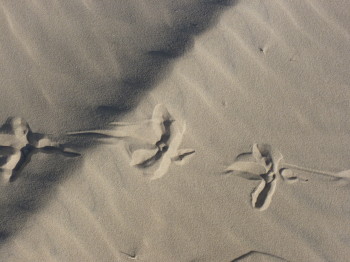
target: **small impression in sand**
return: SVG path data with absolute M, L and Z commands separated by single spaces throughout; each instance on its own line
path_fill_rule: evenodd
M 0 171 L 4 180 L 9 181 L 13 181 L 29 160 L 31 155 L 38 152 L 48 153 L 51 152 L 62 153 L 68 156 L 78 156 L 79 154 L 73 152 L 69 152 L 65 150 L 64 146 L 55 142 L 51 141 L 51 139 L 45 135 L 38 133 L 33 133 L 30 128 L 28 123 L 24 119 L 17 117 L 10 117 L 0 129 Z
M 192 149 L 179 149 L 181 144 L 186 127 L 185 123 L 181 124 L 171 116 L 166 107 L 162 104 L 157 104 L 153 111 L 152 118 L 136 122 L 113 122 L 109 124 L 109 129 L 74 132 L 68 133 L 71 135 L 82 135 L 91 134 L 102 135 L 107 138 L 114 138 L 123 139 L 126 143 L 126 147 L 131 159 L 130 165 L 143 170 L 145 174 L 150 176 L 152 180 L 157 179 L 163 176 L 167 173 L 171 163 L 181 165 L 185 164 L 188 160 L 196 151 Z

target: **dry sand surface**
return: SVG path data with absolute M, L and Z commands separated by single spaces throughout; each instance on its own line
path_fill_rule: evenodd
M 316 261 L 350 262 L 350 73 L 350 1 L 344 0 L 239 0 L 36 0 L 20 1 L 0 0 L 0 122 L 0 261 L 95 262 L 144 261 L 151 262 Z

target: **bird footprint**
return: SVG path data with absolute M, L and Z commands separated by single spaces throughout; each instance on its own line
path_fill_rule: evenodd
M 181 130 L 178 122 L 173 119 L 164 105 L 158 104 L 154 110 L 152 120 L 152 128 L 156 136 L 159 140 L 149 148 L 145 149 L 144 148 L 138 149 L 132 152 L 130 165 L 139 167 L 140 168 L 146 168 L 154 165 L 159 162 L 158 168 L 153 172 L 146 172 L 146 174 L 150 175 L 152 180 L 160 178 L 165 175 L 168 171 L 172 162 L 180 165 L 184 164 L 188 158 L 196 152 L 192 149 L 178 149 L 181 143 L 186 129 L 186 124 L 184 123 Z
M 128 150 L 131 156 L 130 165 L 138 168 L 147 169 L 147 174 L 151 175 L 151 179 L 161 178 L 168 170 L 171 163 L 184 164 L 186 161 L 195 151 L 191 149 L 179 150 L 178 149 L 182 141 L 182 139 L 186 126 L 184 123 L 181 129 L 178 122 L 173 119 L 166 107 L 162 103 L 155 106 L 151 119 L 135 122 L 114 122 L 110 123 L 108 129 L 73 132 L 67 133 L 71 135 L 85 135 L 90 134 L 101 135 L 106 138 L 112 138 L 123 139 L 129 142 Z M 156 166 L 154 165 L 158 164 L 158 168 L 151 172 L 148 172 L 148 168 Z
M 333 178 L 335 182 L 339 180 L 344 181 L 348 181 L 350 177 L 350 173 L 349 170 L 335 173 L 302 167 L 284 162 L 282 154 L 267 144 L 253 144 L 251 152 L 241 154 L 237 156 L 233 164 L 226 168 L 225 172 L 233 172 L 242 177 L 252 180 L 261 180 L 260 184 L 254 189 L 251 195 L 252 206 L 257 209 L 261 210 L 265 210 L 269 207 L 273 195 L 274 195 L 278 181 L 282 181 L 291 184 L 299 181 L 306 182 L 309 180 L 295 175 L 295 169 L 306 173 L 311 173 Z
M 17 117 L 10 117 L 0 129 L 0 169 L 2 174 L 6 181 L 11 181 L 15 178 L 14 173 L 16 173 L 24 167 L 31 154 L 39 152 L 55 151 L 59 153 L 64 153 L 68 156 L 78 156 L 79 154 L 73 152 L 69 152 L 60 144 L 54 142 L 45 135 L 37 133 L 33 133 L 28 124 L 24 119 Z
M 282 154 L 278 151 L 274 149 L 269 145 L 265 144 L 254 144 L 251 152 L 238 155 L 233 164 L 226 169 L 226 172 L 230 172 L 234 171 L 240 173 L 238 174 L 251 180 L 261 180 L 260 184 L 254 189 L 251 195 L 252 206 L 257 209 L 261 210 L 266 210 L 269 206 L 276 189 L 278 180 L 295 181 L 295 178 L 292 171 L 286 168 L 282 169 L 280 165 L 283 158 Z

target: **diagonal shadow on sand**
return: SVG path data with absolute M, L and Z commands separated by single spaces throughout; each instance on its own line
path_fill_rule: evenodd
M 195 36 L 200 34 L 209 29 L 216 23 L 221 13 L 226 9 L 235 5 L 238 1 L 232 0 L 197 0 L 175 1 L 165 0 L 171 15 L 170 22 L 154 26 L 153 35 L 148 39 L 136 39 L 133 43 L 134 47 L 127 52 L 116 52 L 115 59 L 120 62 L 121 74 L 113 79 L 105 79 L 97 83 L 88 84 L 88 76 L 78 71 L 74 76 L 77 80 L 87 84 L 86 90 L 74 90 L 71 94 L 63 93 L 61 111 L 54 115 L 49 113 L 38 116 L 19 110 L 11 114 L 20 115 L 33 122 L 30 118 L 34 118 L 33 127 L 46 133 L 53 130 L 47 130 L 45 125 L 50 118 L 57 117 L 57 125 L 53 131 L 60 133 L 69 130 L 82 130 L 99 128 L 120 117 L 125 113 L 135 107 L 142 96 L 166 76 L 171 68 L 171 64 L 175 59 L 180 57 L 192 47 Z M 66 158 L 61 155 L 44 155 L 38 154 L 33 156 L 32 162 L 43 163 L 36 166 L 29 163 L 14 183 L 0 184 L 0 244 L 2 245 L 24 226 L 27 219 L 33 214 L 45 206 L 50 198 L 54 197 L 56 186 L 66 179 L 74 168 L 78 168 L 82 163 L 81 158 Z M 83 150 L 93 147 L 93 143 L 87 142 L 86 138 L 63 138 L 62 143 L 77 149 Z M 88 97 L 92 95 L 90 100 L 75 101 L 71 100 L 74 96 L 78 97 L 85 92 Z M 4 105 L 6 109 L 1 116 L 7 118 L 4 112 L 8 111 L 9 106 Z M 41 24 L 41 30 L 45 29 L 46 24 Z M 17 74 L 23 74 L 19 68 Z M 76 106 L 69 106 L 75 102 Z
M 250 262 L 261 262 L 265 261 L 274 262 L 288 262 L 288 261 L 280 257 L 270 254 L 262 252 L 255 251 L 251 251 L 231 261 L 232 262 L 240 262 L 238 261 L 245 262 L 243 261 Z

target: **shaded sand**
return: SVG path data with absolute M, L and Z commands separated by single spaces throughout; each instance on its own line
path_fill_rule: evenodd
M 3 33 L 1 40 L 2 118 L 21 116 L 27 120 L 32 129 L 43 134 L 55 133 L 58 140 L 81 154 L 78 158 L 68 158 L 59 154 L 35 154 L 14 182 L 1 185 L 0 227 L 1 261 L 197 261 L 348 261 L 350 256 L 349 195 L 350 146 L 348 117 L 350 112 L 349 74 L 350 56 L 349 15 L 350 1 L 239 1 L 234 6 L 225 1 L 150 1 L 136 1 L 87 1 L 55 2 L 49 7 L 41 1 L 29 2 L 22 7 L 2 2 Z M 154 145 L 160 141 L 152 128 L 154 108 L 159 104 L 164 104 L 179 130 L 173 137 L 174 151 L 169 147 L 151 167 L 153 175 L 161 163 L 167 164 L 156 181 L 136 165 L 162 150 L 167 145 Z M 130 147 L 130 140 L 124 136 L 113 139 L 91 136 L 66 136 L 67 132 L 114 129 L 107 125 L 118 121 L 116 127 L 151 142 L 152 146 Z M 274 158 L 259 147 L 264 143 L 282 154 L 281 169 L 274 170 Z M 232 165 L 244 159 L 241 153 L 249 153 L 263 168 L 252 165 Z M 178 159 L 195 151 L 184 165 L 173 165 Z M 278 183 L 267 174 L 271 170 L 279 177 Z M 257 187 L 257 200 L 250 194 Z M 236 172 L 248 170 L 253 176 Z M 129 123 L 137 123 L 137 133 Z M 295 178 L 295 183 L 281 183 Z M 145 150 L 133 156 L 134 150 Z
M 168 74 L 172 62 L 192 46 L 194 36 L 199 34 L 212 27 L 224 10 L 234 5 L 236 1 L 165 1 L 160 4 L 158 0 L 136 1 L 106 1 L 102 2 L 88 1 L 56 1 L 49 4 L 41 0 L 20 5 L 10 2 L 1 2 L 1 42 L 0 46 L 1 64 L 1 113 L 3 122 L 10 116 L 19 116 L 26 120 L 37 133 L 53 135 L 59 142 L 80 153 L 90 147 L 98 144 L 92 139 L 67 138 L 66 131 L 104 128 L 109 122 L 119 120 L 123 115 L 132 110 L 143 95 Z M 83 166 L 84 158 L 68 158 L 64 155 L 52 154 L 34 154 L 17 178 L 22 178 L 11 185 L 1 184 L 0 229 L 1 242 L 6 242 L 22 228 L 31 215 L 36 213 L 48 204 L 58 186 L 71 176 L 73 171 Z

